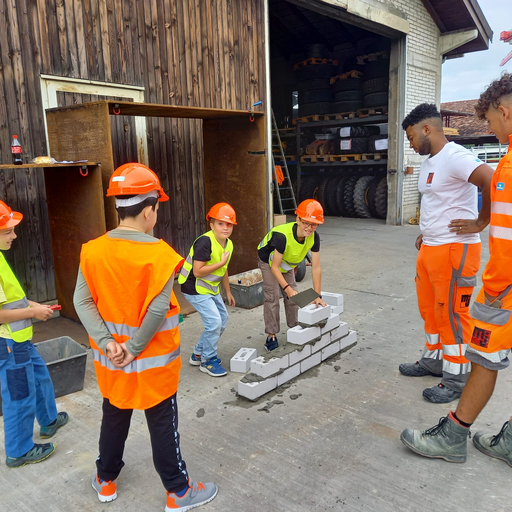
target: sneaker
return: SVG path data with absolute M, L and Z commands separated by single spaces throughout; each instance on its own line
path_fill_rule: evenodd
M 476 448 L 483 453 L 491 457 L 505 461 L 508 465 L 512 467 L 512 422 L 506 421 L 501 430 L 497 435 L 485 434 L 482 432 L 478 432 L 474 435 L 473 442 Z
M 21 457 L 6 457 L 6 465 L 11 468 L 21 467 L 27 464 L 32 463 L 37 463 L 42 461 L 46 459 L 53 453 L 55 449 L 55 445 L 52 443 L 46 443 L 44 444 L 34 444 L 34 447 Z
M 57 418 L 55 421 L 49 425 L 40 428 L 40 437 L 43 439 L 51 438 L 55 435 L 58 429 L 65 425 L 68 421 L 69 417 L 66 412 L 59 412 Z
M 455 400 L 460 398 L 462 392 L 455 391 L 451 389 L 440 383 L 438 385 L 428 388 L 423 391 L 423 397 L 428 401 L 434 403 L 449 403 Z
M 265 350 L 268 352 L 272 351 L 278 348 L 279 344 L 278 345 L 277 337 L 272 337 L 268 336 L 266 342 L 264 346 Z
M 440 458 L 450 462 L 462 463 L 466 461 L 467 453 L 467 438 L 471 435 L 469 429 L 460 425 L 449 416 L 440 419 L 439 424 L 425 431 L 407 429 L 402 432 L 400 438 L 405 445 L 417 454 L 430 458 Z
M 116 480 L 110 481 L 105 481 L 99 478 L 96 472 L 92 478 L 92 486 L 95 491 L 97 491 L 100 502 L 111 502 L 117 498 L 117 487 Z
M 213 500 L 217 494 L 218 490 L 217 486 L 213 483 L 204 483 L 194 482 L 190 481 L 190 486 L 186 493 L 181 498 L 175 493 L 167 493 L 167 502 L 165 512 L 184 512 L 207 503 Z
M 201 355 L 198 355 L 194 353 L 192 353 L 190 359 L 189 358 L 189 363 L 194 366 L 200 366 L 201 364 Z
M 420 377 L 424 376 L 431 375 L 438 377 L 442 377 L 442 374 L 437 374 L 433 373 L 419 365 L 419 361 L 414 363 L 404 363 L 399 365 L 399 372 L 406 376 L 416 377 Z
M 213 377 L 220 377 L 226 375 L 227 371 L 220 365 L 221 360 L 215 357 L 201 363 L 200 367 L 200 371 L 207 373 Z

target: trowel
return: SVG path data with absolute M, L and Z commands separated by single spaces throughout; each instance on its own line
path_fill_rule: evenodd
M 301 308 L 305 307 L 316 299 L 321 296 L 312 288 L 310 288 L 291 297 L 290 296 L 290 300 L 296 304 Z

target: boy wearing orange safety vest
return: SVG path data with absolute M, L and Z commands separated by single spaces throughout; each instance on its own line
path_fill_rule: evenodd
M 213 377 L 219 377 L 228 374 L 222 366 L 217 354 L 218 341 L 227 326 L 228 318 L 228 313 L 220 292 L 220 284 L 222 283 L 229 305 L 235 306 L 235 300 L 230 290 L 228 273 L 227 269 L 233 252 L 233 244 L 229 238 L 236 223 L 236 213 L 229 203 L 218 203 L 211 208 L 206 217 L 210 224 L 211 230 L 197 238 L 193 244 L 178 277 L 178 282 L 185 297 L 192 306 L 198 311 L 204 324 L 205 328 L 189 359 L 190 365 L 199 366 L 200 370 Z
M 264 313 L 265 332 L 267 336 L 264 348 L 268 351 L 275 350 L 278 346 L 277 334 L 280 329 L 280 319 L 279 290 L 281 289 L 284 299 L 285 311 L 288 327 L 292 328 L 298 325 L 298 306 L 288 299 L 298 293 L 295 277 L 295 268 L 306 256 L 309 250 L 312 255 L 312 267 L 313 289 L 321 295 L 320 237 L 316 231 L 320 224 L 324 223 L 323 208 L 317 200 L 307 199 L 300 203 L 296 210 L 296 221 L 274 227 L 264 238 L 258 246 L 258 264 L 262 274 L 264 285 Z M 320 297 L 315 300 L 315 304 L 324 306 L 327 304 Z
M 23 290 L 2 253 L 0 252 L 0 374 L 6 458 L 6 465 L 11 468 L 20 467 L 28 463 L 35 463 L 45 460 L 55 451 L 54 443 L 34 444 L 33 439 L 34 418 L 40 425 L 40 438 L 50 438 L 69 420 L 66 412 L 57 413 L 53 384 L 45 363 L 31 342 L 33 333 L 32 318 L 45 321 L 53 315 L 52 308 L 28 300 Z M 13 211 L 4 202 L 0 201 L 0 250 L 5 251 L 10 249 L 13 241 L 17 238 L 14 229 L 21 221 L 23 217 L 21 213 Z
M 117 478 L 124 464 L 122 459 L 133 409 L 144 410 L 150 431 L 154 465 L 167 492 L 166 511 L 184 511 L 211 501 L 217 493 L 217 487 L 211 483 L 203 484 L 190 481 L 180 452 L 176 395 L 181 364 L 180 355 L 179 314 L 180 308 L 172 289 L 176 272 L 183 260 L 167 243 L 149 235 L 156 223 L 159 202 L 168 200 L 155 173 L 142 164 L 130 163 L 118 168 L 111 177 L 107 196 L 115 196 L 120 223 L 118 227 L 102 236 L 83 245 L 80 260 L 80 267 L 74 299 L 75 309 L 89 335 L 99 387 L 103 397 L 103 415 L 99 444 L 99 456 L 96 462 L 97 470 L 92 479 L 92 485 L 102 503 L 117 499 Z
M 471 309 L 471 337 L 466 355 L 472 364 L 472 370 L 456 410 L 440 420 L 439 424 L 425 431 L 407 429 L 402 432 L 401 439 L 404 444 L 416 453 L 431 458 L 439 458 L 452 462 L 465 462 L 467 455 L 467 440 L 470 435 L 470 427 L 492 396 L 497 377 L 498 371 L 509 366 L 509 357 L 512 345 L 512 145 L 509 145 L 509 152 L 501 160 L 493 176 L 490 193 L 491 201 L 491 212 L 489 236 L 490 257 L 482 276 L 483 285 Z M 501 144 L 512 143 L 512 74 L 504 73 L 500 79 L 493 82 L 480 97 L 475 109 L 479 118 L 488 121 L 490 132 L 495 134 Z M 488 456 L 502 460 L 512 467 L 512 419 L 506 421 L 498 435 L 493 435 L 477 432 L 473 437 L 474 446 Z M 459 226 L 467 221 L 459 220 Z

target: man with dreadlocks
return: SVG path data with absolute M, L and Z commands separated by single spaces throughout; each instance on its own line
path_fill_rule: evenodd
M 418 182 L 419 191 L 422 195 L 420 225 L 421 232 L 415 246 L 419 250 L 416 268 L 416 284 L 419 310 L 424 321 L 426 343 L 422 358 L 414 363 L 402 363 L 398 369 L 404 376 L 417 377 L 432 375 L 443 378 L 440 383 L 423 391 L 423 398 L 434 403 L 448 403 L 460 397 L 470 370 L 470 364 L 465 356 L 467 344 L 471 335 L 470 328 L 469 307 L 480 264 L 481 246 L 479 232 L 488 225 L 490 214 L 489 189 L 493 170 L 465 148 L 447 140 L 444 134 L 441 116 L 435 105 L 426 103 L 416 106 L 404 120 L 402 126 L 405 131 L 411 147 L 415 152 L 428 157 L 422 162 Z M 482 208 L 479 216 L 477 212 L 477 187 L 482 187 Z
M 472 364 L 472 370 L 461 397 L 456 411 L 441 419 L 438 425 L 424 431 L 407 429 L 402 432 L 401 439 L 404 444 L 418 454 L 432 458 L 439 458 L 452 462 L 465 462 L 467 454 L 467 439 L 470 433 L 470 428 L 493 394 L 498 371 L 509 366 L 509 355 L 512 344 L 512 153 L 510 145 L 509 152 L 502 159 L 492 179 L 491 188 L 491 212 L 489 236 L 490 257 L 482 276 L 483 286 L 470 310 L 472 334 L 466 355 Z M 488 122 L 490 132 L 495 134 L 501 144 L 512 142 L 512 74 L 504 73 L 500 79 L 493 82 L 481 96 L 475 108 L 478 117 Z M 487 455 L 505 461 L 512 468 L 512 419 L 505 422 L 500 432 L 495 436 L 478 432 L 472 438 L 476 448 Z

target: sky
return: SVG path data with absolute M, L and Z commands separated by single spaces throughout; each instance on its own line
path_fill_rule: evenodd
M 499 40 L 501 31 L 512 31 L 512 11 L 511 0 L 477 0 L 493 32 L 493 40 L 488 50 L 466 54 L 463 58 L 446 60 L 442 68 L 441 102 L 477 99 L 489 83 L 500 76 L 504 70 L 512 73 L 512 59 L 504 66 L 500 66 L 501 61 L 512 49 L 512 45 Z

